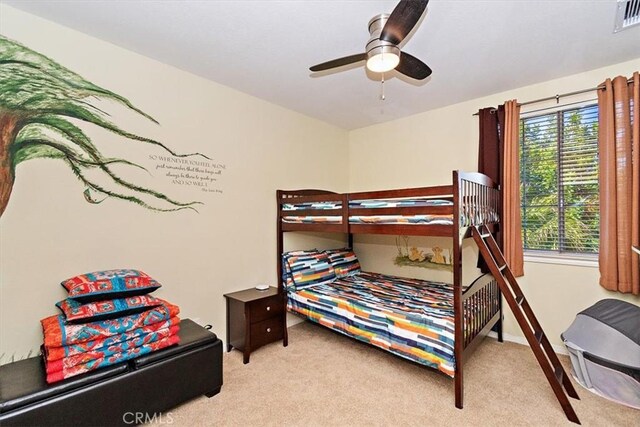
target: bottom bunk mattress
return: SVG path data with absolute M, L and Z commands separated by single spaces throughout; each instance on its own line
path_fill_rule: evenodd
M 289 289 L 287 306 L 289 311 L 303 315 L 317 323 L 405 358 L 436 369 L 452 377 L 455 373 L 453 287 L 449 284 L 402 278 L 374 273 L 360 272 L 359 274 L 337 279 L 331 283 L 318 285 L 298 290 Z

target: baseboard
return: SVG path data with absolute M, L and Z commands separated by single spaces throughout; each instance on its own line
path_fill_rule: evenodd
M 525 337 L 521 336 L 516 336 L 504 333 L 503 334 L 503 339 L 506 341 L 512 342 L 523 345 L 529 346 L 529 345 Z M 557 345 L 551 344 L 554 351 L 558 354 L 568 355 L 568 352 L 564 346 Z M 497 332 L 492 331 L 487 335 L 492 338 L 497 339 Z
M 289 328 L 297 324 L 304 322 L 304 318 L 292 313 L 288 312 L 286 314 L 286 318 L 287 328 Z

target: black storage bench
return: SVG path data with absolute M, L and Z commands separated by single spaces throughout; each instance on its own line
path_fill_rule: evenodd
M 189 319 L 184 319 L 180 325 L 180 344 L 132 360 L 67 379 L 50 385 L 46 383 L 44 365 L 41 357 L 35 357 L 0 366 L 0 426 L 58 426 L 79 425 L 96 426 L 130 425 L 147 422 L 158 422 L 162 419 L 169 420 L 170 410 L 179 404 L 203 394 L 211 398 L 220 391 L 222 384 L 222 343 L 216 335 Z

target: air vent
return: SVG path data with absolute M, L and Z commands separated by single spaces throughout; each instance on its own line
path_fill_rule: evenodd
M 616 22 L 615 20 L 614 34 L 630 27 L 635 26 L 640 24 L 640 0 L 618 0 L 617 5 Z

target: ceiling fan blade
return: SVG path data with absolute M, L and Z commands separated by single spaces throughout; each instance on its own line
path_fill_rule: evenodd
M 399 65 L 394 69 L 407 76 L 417 80 L 422 80 L 426 78 L 432 74 L 432 70 L 424 63 L 420 60 L 409 54 L 404 52 L 401 52 Z
M 397 45 L 408 35 L 419 20 L 427 6 L 429 0 L 401 0 L 389 17 L 380 35 L 380 40 L 386 41 L 391 43 Z
M 322 71 L 343 66 L 361 61 L 366 60 L 367 57 L 365 53 L 361 53 L 329 61 L 319 64 L 310 67 L 310 71 L 315 72 Z

